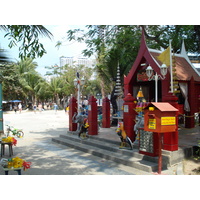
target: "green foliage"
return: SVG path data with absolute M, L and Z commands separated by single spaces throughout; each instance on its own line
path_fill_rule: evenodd
M 14 64 L 8 64 L 3 68 L 1 68 L 2 82 L 3 94 L 3 98 L 6 100 L 10 100 L 17 99 L 22 96 L 23 98 L 23 90 L 15 67 Z
M 0 27 L 1 29 L 7 32 L 4 37 L 7 37 L 10 42 L 8 46 L 11 48 L 20 44 L 19 49 L 19 57 L 22 59 L 29 57 L 31 58 L 42 57 L 46 52 L 42 43 L 39 43 L 39 35 L 47 37 L 51 39 L 52 35 L 44 26 L 40 25 L 3 25 L 1 26 Z
M 3 78 L 3 97 L 5 100 L 20 99 L 22 100 L 29 99 L 29 101 L 35 101 L 36 98 L 40 98 L 37 92 L 38 85 L 45 81 L 36 71 L 36 69 L 37 63 L 33 62 L 33 60 L 29 58 L 28 58 L 15 63 L 7 64 L 1 71 Z
M 172 47 L 175 53 L 180 51 L 182 39 L 186 40 L 185 41 L 186 49 L 190 52 L 200 53 L 200 26 L 196 25 L 149 25 L 140 25 L 142 26 L 134 25 L 88 25 L 85 27 L 89 30 L 84 34 L 81 30 L 82 38 L 80 36 L 80 30 L 78 29 L 68 31 L 68 40 L 70 41 L 74 40 L 82 42 L 84 40 L 87 46 L 87 49 L 83 50 L 83 55 L 89 57 L 95 55 L 97 59 L 96 71 L 99 78 L 103 85 L 102 86 L 105 92 L 108 85 L 112 85 L 112 80 L 116 80 L 116 73 L 117 65 L 121 66 L 120 67 L 121 75 L 121 79 L 123 79 L 123 76 L 128 74 L 128 73 L 131 68 L 139 50 L 141 34 L 141 27 L 143 27 L 145 31 L 146 41 L 149 48 L 160 49 L 161 47 L 165 49 L 169 46 L 169 40 L 172 39 Z M 63 44 L 59 41 L 59 45 Z
M 197 155 L 200 155 L 200 140 L 196 141 L 198 142 L 198 150 L 196 152 Z M 200 156 L 197 156 L 198 161 L 200 158 Z

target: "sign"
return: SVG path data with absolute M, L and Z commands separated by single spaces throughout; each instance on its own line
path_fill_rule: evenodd
M 156 129 L 156 119 L 149 119 L 149 121 L 148 128 L 151 129 Z
M 176 118 L 174 117 L 161 117 L 161 125 L 175 125 L 176 123 Z
M 128 105 L 124 105 L 124 112 L 128 113 L 129 111 Z
M 148 77 L 146 73 L 146 70 L 140 70 L 137 74 L 137 81 L 139 82 L 144 81 L 148 81 L 149 78 Z

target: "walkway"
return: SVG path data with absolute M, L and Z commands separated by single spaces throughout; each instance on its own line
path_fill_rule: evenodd
M 68 128 L 68 115 L 63 112 L 65 111 L 44 111 L 41 113 L 34 114 L 33 112 L 25 112 L 24 110 L 22 114 L 11 112 L 4 114 L 4 124 L 8 124 L 24 130 L 25 136 L 24 138 L 18 139 L 18 143 L 16 147 L 14 147 L 14 155 L 26 160 L 32 162 L 31 169 L 21 173 L 27 175 L 90 175 L 94 174 L 99 175 L 117 175 L 150 174 L 126 166 L 120 165 L 111 161 L 108 161 L 98 157 L 69 148 L 63 148 L 63 146 L 52 142 L 52 137 L 56 137 L 67 132 Z M 195 129 L 183 129 L 179 130 L 179 146 L 184 147 L 190 145 L 192 146 L 197 145 L 197 140 L 200 139 L 200 127 L 196 127 Z M 108 129 L 101 129 L 101 131 L 97 137 L 105 137 L 119 141 L 119 137 L 116 137 L 115 128 L 110 128 Z M 167 174 L 175 174 L 175 168 L 172 168 L 164 172 Z M 0 174 L 4 174 L 3 171 L 0 166 Z M 16 172 L 11 172 L 11 174 L 16 174 Z

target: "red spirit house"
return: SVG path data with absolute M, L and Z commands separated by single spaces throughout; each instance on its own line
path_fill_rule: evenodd
M 195 126 L 194 113 L 199 112 L 200 102 L 199 98 L 200 92 L 200 75 L 190 61 L 186 53 L 184 44 L 183 42 L 182 48 L 180 54 L 175 54 L 173 58 L 173 68 L 175 69 L 174 73 L 176 82 L 174 83 L 174 87 L 176 91 L 173 93 L 170 92 L 170 71 L 168 68 L 168 72 L 164 80 L 158 80 L 158 102 L 178 102 L 179 113 L 185 114 L 185 128 L 192 128 Z M 161 51 L 147 48 L 143 30 L 141 41 L 140 48 L 136 59 L 128 75 L 124 79 L 124 94 L 125 96 L 129 93 L 136 97 L 140 87 L 147 102 L 155 102 L 155 80 L 149 81 L 146 74 L 146 70 L 149 65 L 153 68 L 154 72 L 161 75 L 160 68 L 163 63 L 156 58 L 163 52 Z

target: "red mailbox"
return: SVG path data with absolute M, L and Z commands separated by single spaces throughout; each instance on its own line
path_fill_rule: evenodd
M 169 132 L 173 132 L 177 130 L 177 117 L 178 109 L 177 109 L 170 104 L 168 103 L 163 102 L 155 103 L 153 102 L 144 109 L 144 130 L 147 131 L 155 132 L 160 133 Z
M 178 109 L 177 109 L 170 104 L 169 103 L 161 102 L 157 103 L 151 102 L 144 110 L 144 130 L 153 132 L 153 136 L 157 135 L 157 139 L 156 137 L 154 137 L 153 142 L 155 144 L 154 151 L 154 155 L 158 154 L 158 174 L 161 174 L 162 168 L 162 151 L 161 153 L 162 145 L 162 133 L 173 132 L 177 131 L 177 121 Z

